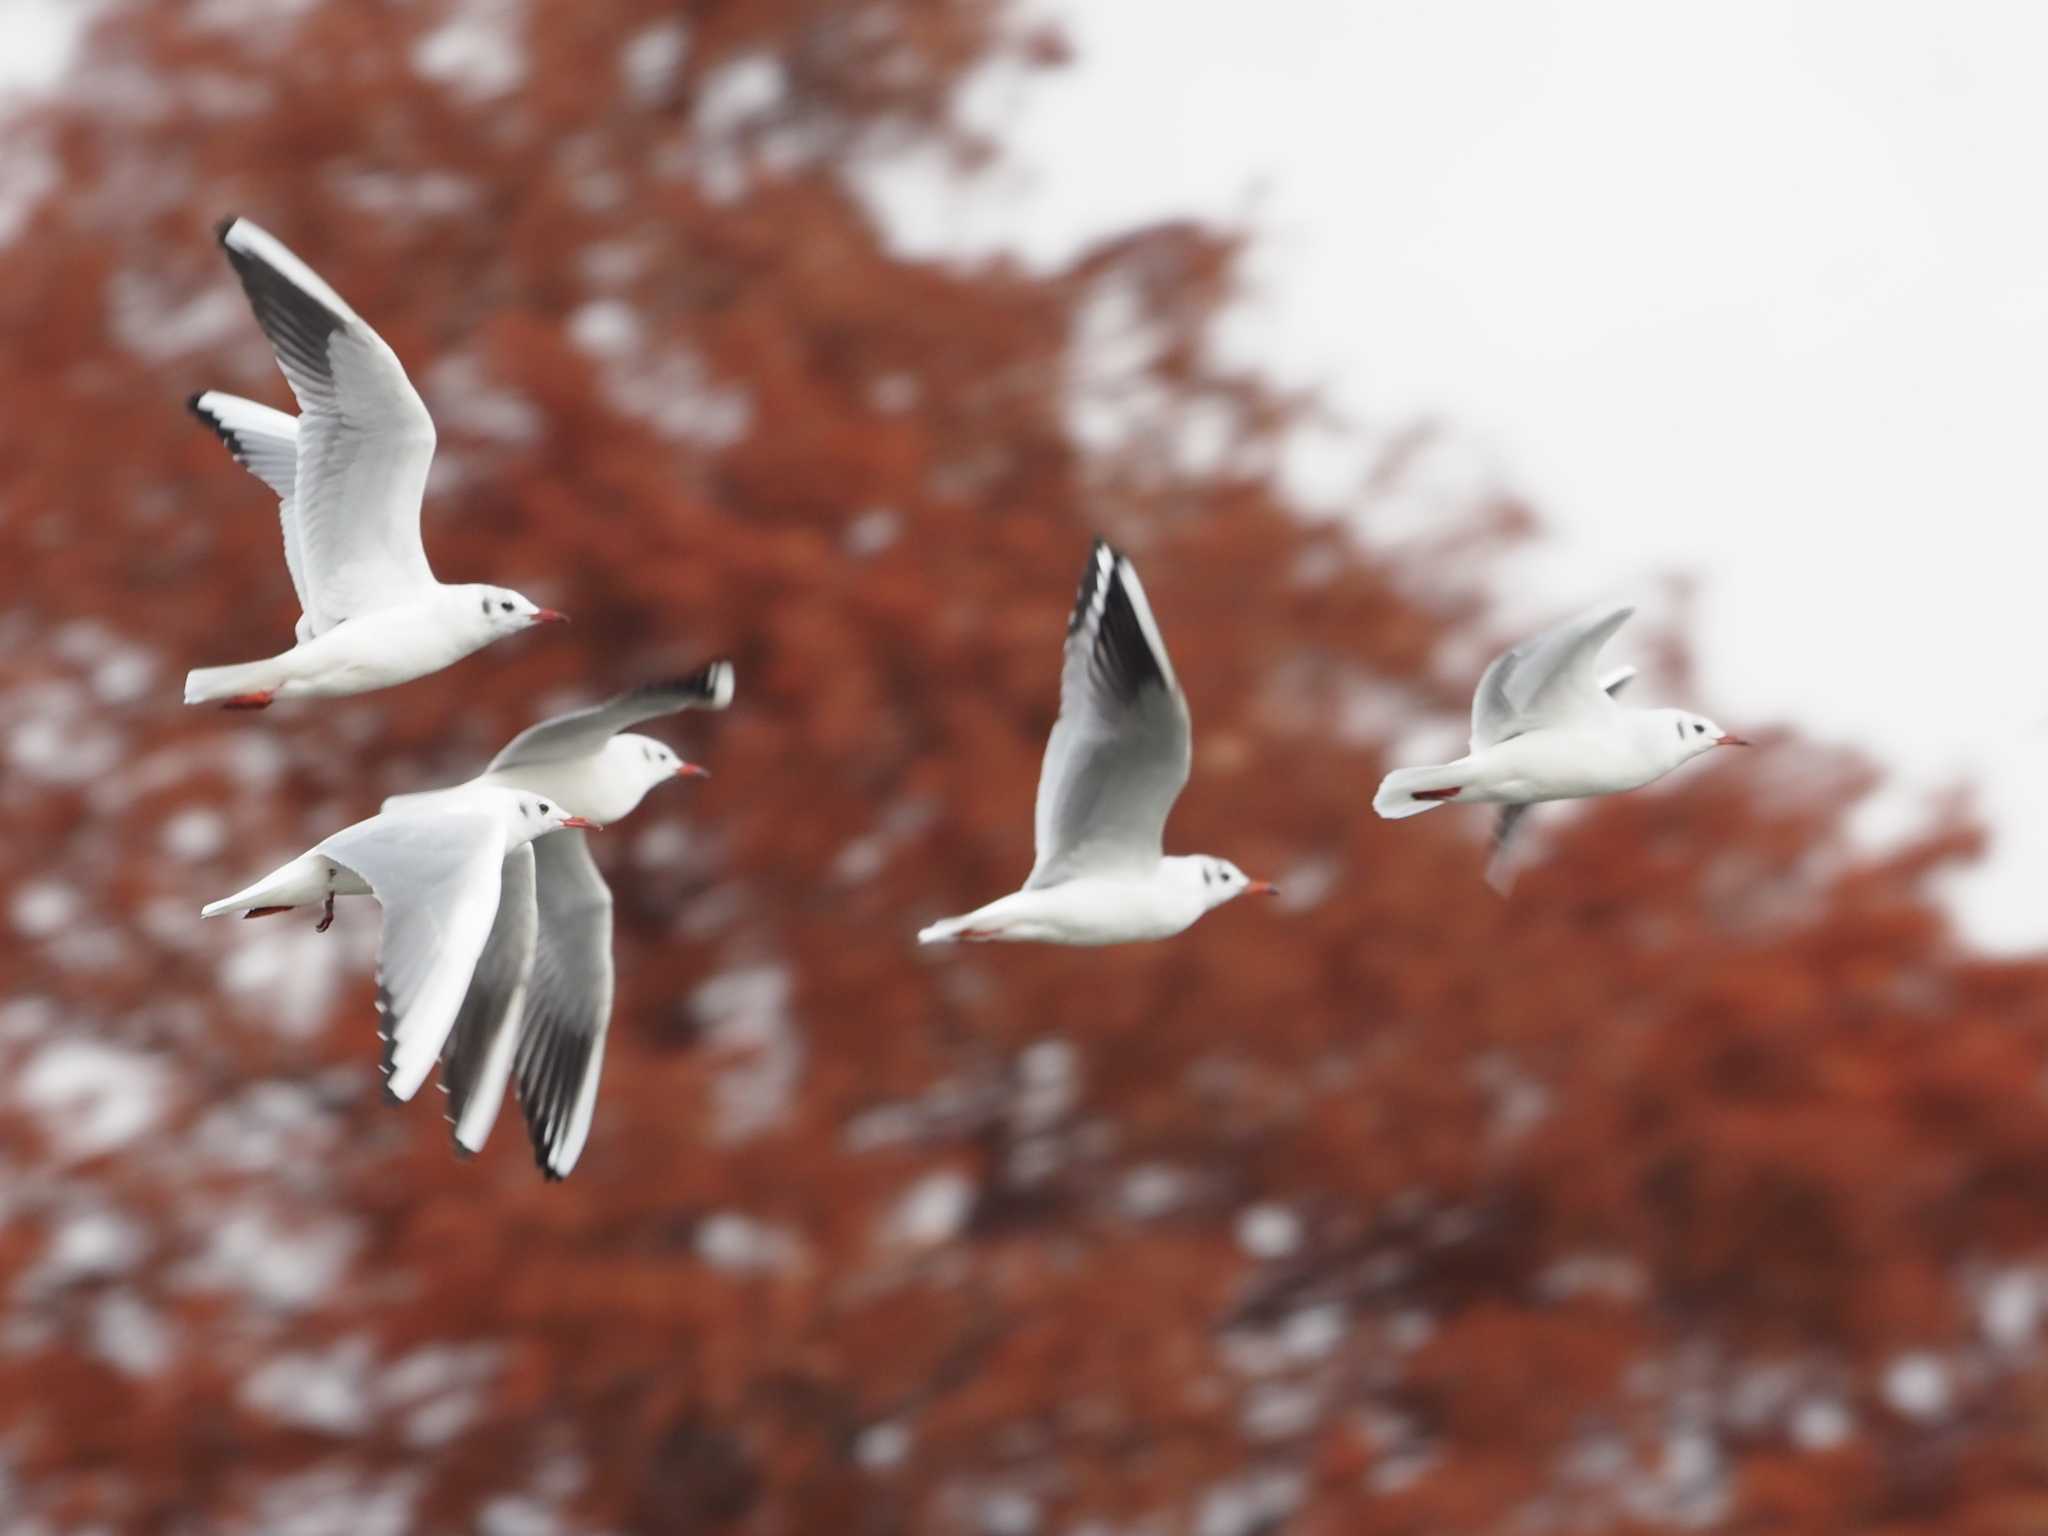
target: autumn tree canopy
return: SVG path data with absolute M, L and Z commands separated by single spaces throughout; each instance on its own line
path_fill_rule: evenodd
M 1939 909 L 1935 879 L 1978 843 L 1960 809 L 1915 847 L 1872 857 L 1843 828 L 1871 770 L 1781 733 L 1768 750 L 1542 826 L 1543 856 L 1505 903 L 1479 883 L 1483 827 L 1458 811 L 1392 827 L 1367 808 L 1396 742 L 1451 745 L 1477 664 L 1503 635 L 1449 558 L 1519 536 L 1521 509 L 1482 499 L 1396 547 L 1380 519 L 1440 445 L 1409 439 L 1342 519 L 1304 517 L 1275 470 L 1299 403 L 1217 360 L 1211 324 L 1233 295 L 1233 238 L 1192 224 L 1131 229 L 1052 273 L 906 260 L 863 191 L 874 167 L 911 154 L 977 173 L 957 98 L 978 69 L 1059 67 L 1063 49 L 997 0 L 167 1 L 103 14 L 60 98 L 12 121 L 0 184 L 28 190 L 0 261 L 0 745 L 8 944 L 0 953 L 0 1508 L 24 1529 L 326 1531 L 1404 1532 L 1653 1529 L 2008 1531 L 2042 1519 L 2048 1140 L 2041 1040 L 2048 967 L 1972 960 Z M 597 846 L 618 898 L 620 990 L 596 1132 L 573 1179 L 544 1186 L 508 1116 L 483 1158 L 457 1164 L 431 1096 L 394 1110 L 377 1095 L 367 902 L 318 937 L 308 921 L 201 925 L 196 909 L 398 792 L 461 779 L 540 713 L 724 654 L 739 667 L 735 708 L 658 727 L 717 777 L 659 793 Z M 239 717 L 179 705 L 183 670 L 281 649 L 295 618 L 269 498 L 182 409 L 208 386 L 290 403 L 210 232 L 230 212 L 254 216 L 311 260 L 400 353 L 440 425 L 425 537 L 443 579 L 503 581 L 575 618 L 396 691 Z M 1031 861 L 1029 812 L 1074 578 L 1097 531 L 1137 558 L 1196 717 L 1196 765 L 1168 838 L 1282 882 L 1278 905 L 1233 904 L 1169 945 L 919 953 L 917 927 L 1012 887 Z

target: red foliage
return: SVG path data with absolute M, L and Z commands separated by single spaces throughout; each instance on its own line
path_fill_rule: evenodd
M 1479 884 L 1478 826 L 1453 811 L 1396 829 L 1369 814 L 1389 730 L 1429 716 L 1453 739 L 1483 617 L 1428 550 L 1390 557 L 1350 527 L 1303 520 L 1271 473 L 1295 404 L 1213 360 L 1210 322 L 1232 293 L 1232 241 L 1187 225 L 1135 230 L 1049 275 L 904 260 L 859 194 L 874 157 L 935 149 L 972 166 L 954 102 L 975 67 L 1061 58 L 990 0 L 621 0 L 604 5 L 166 5 L 111 13 L 65 101 L 16 123 L 14 155 L 46 155 L 57 185 L 0 256 L 0 548 L 15 582 L 0 625 L 0 856 L 12 874 L 0 1033 L 8 1175 L 0 1224 L 0 1506 L 61 1529 L 468 1530 L 530 1499 L 579 1530 L 931 1530 L 1454 1531 L 1727 1522 L 1749 1529 L 2014 1530 L 2041 1519 L 2043 1374 L 2031 1337 L 2048 1228 L 2040 1026 L 2048 969 L 1970 960 L 1934 905 L 1931 880 L 1977 846 L 1965 821 L 1882 859 L 1850 848 L 1841 821 L 1868 772 L 1794 740 L 1550 825 L 1547 859 L 1503 905 Z M 458 1166 L 432 1110 L 377 1102 L 365 907 L 328 934 L 197 922 L 196 907 L 398 791 L 457 779 L 558 699 L 602 694 L 720 651 L 739 663 L 736 707 L 674 729 L 717 778 L 658 796 L 600 846 L 618 895 L 621 992 L 596 1134 L 574 1179 L 544 1187 L 507 1120 L 485 1158 Z M 391 693 L 239 719 L 177 704 L 181 671 L 280 647 L 295 616 L 264 494 L 180 408 L 199 387 L 286 397 L 208 233 L 230 211 L 256 217 L 309 257 L 399 350 L 442 425 L 427 543 L 444 577 L 508 582 L 578 620 Z M 1176 943 L 1114 951 L 919 953 L 916 927 L 1007 887 L 1030 863 L 1030 806 L 1071 584 L 1093 531 L 1133 549 L 1192 699 L 1197 763 L 1170 840 L 1281 878 L 1291 900 L 1225 908 Z M 1494 544 L 1523 520 L 1480 506 L 1445 539 Z

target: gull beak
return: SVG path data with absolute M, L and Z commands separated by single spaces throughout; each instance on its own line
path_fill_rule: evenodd
M 569 622 L 567 614 L 551 608 L 544 608 L 536 611 L 532 617 L 531 622 L 535 624 L 556 623 L 565 623 Z
M 566 829 L 570 828 L 590 831 L 603 830 L 602 824 L 581 816 L 569 816 L 560 825 Z
M 1278 887 L 1270 881 L 1258 880 L 1249 883 L 1246 888 L 1246 894 L 1273 896 L 1279 895 Z
M 681 778 L 700 778 L 707 779 L 711 777 L 709 770 L 699 765 L 689 762 L 681 762 L 674 771 L 674 776 Z
M 1718 747 L 1748 747 L 1754 744 L 1748 740 L 1732 734 L 1724 734 L 1716 739 L 1714 745 Z

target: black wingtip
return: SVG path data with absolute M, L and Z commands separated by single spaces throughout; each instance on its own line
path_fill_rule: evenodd
M 1098 535 L 1093 539 L 1070 616 L 1068 634 L 1072 635 L 1086 620 L 1107 575 L 1113 575 L 1124 556 L 1105 538 Z
M 192 393 L 186 400 L 186 408 L 195 416 L 213 426 L 215 420 L 211 413 L 204 408 L 201 403 L 204 397 L 205 391 Z
M 214 230 L 216 241 L 226 249 L 228 235 L 236 224 L 240 221 L 240 215 L 229 215 L 217 222 Z

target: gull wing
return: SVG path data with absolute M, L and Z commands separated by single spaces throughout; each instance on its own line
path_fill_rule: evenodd
M 359 614 L 405 602 L 436 585 L 420 539 L 420 508 L 436 441 L 432 420 L 392 349 L 332 289 L 282 243 L 247 219 L 224 223 L 218 236 L 300 407 L 294 487 L 286 509 L 288 562 L 295 541 L 298 558 L 296 581 L 313 635 Z
M 1046 747 L 1036 799 L 1036 861 L 1024 889 L 1052 886 L 1082 874 L 1127 869 L 1143 873 L 1162 856 L 1164 824 L 1190 772 L 1191 728 L 1188 709 L 1135 569 L 1127 558 L 1099 539 L 1090 553 L 1070 620 L 1062 675 L 1060 712 Z
M 479 1152 L 492 1129 L 510 1079 L 535 959 L 538 930 L 534 845 L 523 844 L 504 857 L 501 873 L 501 893 L 493 926 L 443 1050 L 441 1078 L 449 1096 L 446 1110 L 458 1148 L 469 1155 Z
M 387 1089 L 395 1099 L 409 1099 L 427 1075 L 453 1027 L 496 918 L 505 855 L 503 833 L 498 819 L 479 811 L 449 811 L 438 814 L 380 815 L 340 831 L 319 845 L 317 850 L 366 881 L 384 909 L 378 980 Z
M 518 1092 L 538 1164 L 548 1179 L 561 1179 L 572 1171 L 586 1142 L 592 1122 L 614 992 L 612 894 L 591 856 L 583 833 L 565 830 L 542 836 L 534 845 L 540 913 L 539 940 L 516 1067 Z
M 720 658 L 686 677 L 653 683 L 617 695 L 602 704 L 552 718 L 520 732 L 489 764 L 486 772 L 587 757 L 599 753 L 613 735 L 643 721 L 688 709 L 722 710 L 731 702 L 734 690 L 734 671 L 731 662 Z

